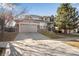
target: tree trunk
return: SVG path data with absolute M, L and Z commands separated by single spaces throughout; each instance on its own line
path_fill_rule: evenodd
M 64 34 L 67 34 L 67 29 L 64 29 Z
M 72 30 L 69 30 L 69 35 L 71 31 Z
M 1 39 L 3 42 L 4 38 L 3 40 L 4 34 L 4 20 L 2 20 L 1 24 L 2 22 L 1 27 Z

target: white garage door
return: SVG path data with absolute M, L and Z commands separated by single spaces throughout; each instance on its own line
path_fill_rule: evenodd
M 19 28 L 19 32 L 37 32 L 37 25 L 35 24 L 20 24 Z

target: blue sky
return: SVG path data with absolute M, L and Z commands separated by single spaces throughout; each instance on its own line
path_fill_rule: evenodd
M 54 15 L 56 14 L 57 8 L 61 5 L 58 3 L 17 3 L 19 4 L 15 4 L 17 5 L 15 11 L 15 13 L 19 13 L 20 12 L 24 9 L 26 9 L 26 13 L 28 14 L 37 15 L 47 16 Z M 72 6 L 77 8 L 78 11 L 79 9 L 79 4 L 72 4 Z
M 19 9 L 17 11 L 19 10 L 19 13 L 22 9 L 26 9 L 27 13 L 29 14 L 36 15 L 40 15 L 45 16 L 43 15 L 48 16 L 49 16 L 53 14 L 55 15 L 56 13 L 56 11 L 60 4 L 47 3 L 24 3 L 26 4 L 22 3 L 21 4 L 17 4 L 19 5 L 15 8 Z

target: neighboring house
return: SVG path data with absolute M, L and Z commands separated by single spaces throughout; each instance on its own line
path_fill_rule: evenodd
M 79 33 L 79 25 L 78 23 L 78 28 L 75 29 L 75 32 Z
M 79 20 L 76 22 L 78 23 L 78 27 L 72 30 L 70 30 L 70 33 L 79 33 Z M 67 32 L 69 33 L 69 29 Z
M 43 16 L 43 21 L 47 23 L 47 27 L 48 31 L 54 31 L 54 17 L 48 16 Z
M 14 28 L 16 24 L 17 23 L 13 20 L 11 20 L 7 22 L 7 19 L 5 22 L 5 25 L 6 23 L 5 27 L 10 28 Z
M 10 21 L 6 20 L 5 21 L 5 31 L 11 32 L 15 32 L 16 30 L 16 22 L 13 20 L 8 20 Z
M 79 23 L 78 25 L 77 31 L 79 34 Z

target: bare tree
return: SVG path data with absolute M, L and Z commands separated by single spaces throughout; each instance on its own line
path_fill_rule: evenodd
M 17 8 L 15 8 L 16 6 L 16 4 L 14 3 L 0 3 L 0 6 L 2 10 L 0 13 L 0 16 L 4 18 L 5 18 L 5 19 L 7 22 L 15 17 L 18 17 L 20 15 L 25 14 L 27 10 L 25 8 L 17 14 L 15 15 L 13 15 L 13 10 Z
M 14 8 L 10 5 L 12 4 L 2 4 L 1 2 L 0 7 L 1 7 L 0 18 L 1 30 L 1 40 L 3 40 L 4 34 L 5 25 L 9 22 L 8 21 L 12 20 L 13 17 L 12 16 L 11 8 Z

